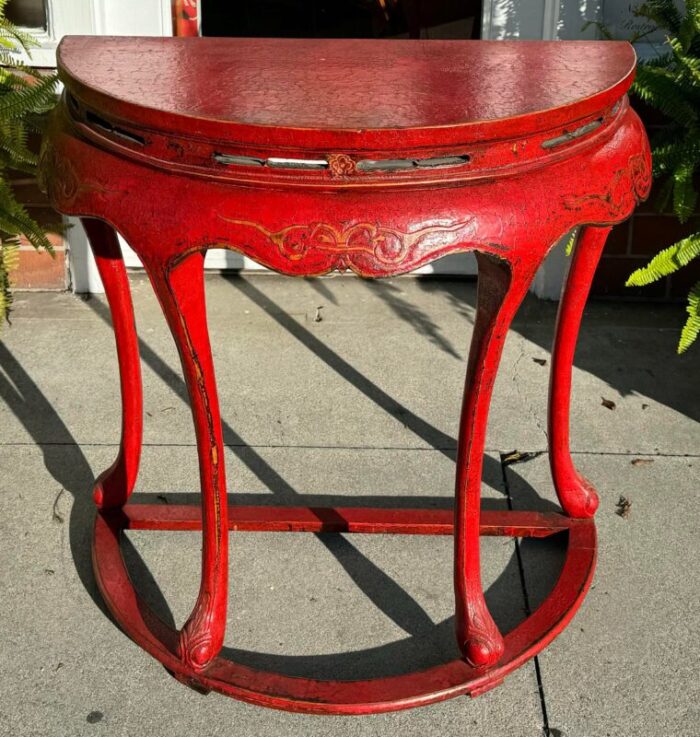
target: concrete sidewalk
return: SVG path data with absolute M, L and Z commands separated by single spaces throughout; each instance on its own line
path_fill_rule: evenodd
M 250 706 L 214 694 L 204 697 L 182 686 L 120 632 L 104 612 L 91 574 L 91 480 L 114 460 L 120 425 L 117 371 L 108 311 L 102 299 L 38 293 L 18 295 L 12 328 L 4 327 L 0 353 L 0 735 L 14 737 L 153 736 L 464 735 L 599 737 L 667 735 L 695 737 L 700 722 L 698 576 L 700 395 L 697 390 L 698 351 L 680 359 L 674 355 L 682 308 L 596 303 L 588 307 L 574 375 L 572 444 L 577 464 L 599 489 L 600 562 L 592 590 L 572 624 L 551 646 L 489 693 L 404 712 L 359 718 L 294 715 Z M 383 504 L 450 505 L 459 406 L 477 287 L 468 281 L 397 279 L 373 283 L 343 277 L 307 280 L 252 276 L 208 279 L 208 309 L 220 390 L 230 493 L 238 500 L 268 500 L 283 504 Z M 242 662 L 301 676 L 364 678 L 431 666 L 454 656 L 450 540 L 441 537 L 239 534 L 232 536 L 228 651 Z M 527 299 L 508 338 L 491 414 L 484 471 L 484 493 L 495 506 L 550 510 L 555 499 L 546 460 L 546 384 L 555 305 Z M 135 276 L 133 285 L 144 368 L 146 422 L 144 456 L 137 492 L 140 499 L 192 495 L 198 484 L 193 433 L 176 351 L 147 281 Z M 489 604 L 501 629 L 509 630 L 542 600 L 554 582 L 563 551 L 557 540 L 523 542 L 496 538 L 483 540 L 483 571 Z M 200 545 L 196 533 L 129 533 L 125 554 L 133 577 L 155 611 L 181 625 L 197 592 Z M 529 462 L 505 466 L 501 457 L 515 449 L 536 454 Z M 626 518 L 615 513 L 620 494 L 632 501 Z

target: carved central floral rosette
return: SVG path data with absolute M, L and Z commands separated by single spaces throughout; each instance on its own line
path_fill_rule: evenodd
M 348 154 L 332 154 L 327 157 L 329 171 L 332 177 L 339 177 L 350 176 L 357 173 L 356 163 Z

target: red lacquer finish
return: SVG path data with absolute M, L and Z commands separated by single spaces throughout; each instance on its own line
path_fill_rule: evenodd
M 579 328 L 594 273 L 603 250 L 610 228 L 586 227 L 583 232 L 574 251 L 568 276 L 562 292 L 553 346 L 548 409 L 548 429 L 550 449 L 549 460 L 556 492 L 564 511 L 573 517 L 592 517 L 598 506 L 598 499 L 594 488 L 574 467 L 569 448 L 569 415 L 572 367 Z
M 141 451 L 143 418 L 140 360 L 130 289 L 117 236 L 113 228 L 101 221 L 85 218 L 83 224 L 91 244 L 97 266 L 110 307 L 115 337 L 120 370 L 120 383 L 122 403 L 122 425 L 120 451 L 113 465 L 98 477 L 92 494 L 99 509 L 120 508 L 127 502 L 137 478 Z
M 454 512 L 450 510 L 422 509 L 385 509 L 381 508 L 230 506 L 228 513 L 228 530 L 233 531 L 263 531 L 286 532 L 400 534 L 452 535 L 454 531 Z M 570 529 L 570 519 L 557 513 L 481 510 L 479 528 L 480 536 L 545 537 Z M 130 504 L 120 509 L 122 529 L 196 531 L 203 529 L 201 509 L 190 505 L 166 505 Z
M 504 677 L 542 649 L 568 624 L 587 592 L 594 570 L 596 554 L 596 536 L 593 521 L 565 518 L 568 529 L 567 557 L 558 580 L 548 597 L 533 614 L 505 636 L 503 657 L 490 669 L 474 668 L 460 658 L 428 669 L 408 674 L 367 680 L 335 681 L 293 677 L 268 671 L 259 671 L 222 657 L 217 657 L 205 671 L 195 673 L 184 664 L 178 654 L 178 633 L 157 618 L 131 585 L 120 549 L 120 531 L 125 523 L 124 516 L 117 511 L 98 515 L 95 525 L 93 559 L 97 580 L 108 607 L 127 634 L 161 662 L 181 681 L 202 691 L 213 690 L 254 704 L 292 711 L 322 714 L 363 714 L 405 709 L 428 704 L 463 694 L 476 696 L 501 683 Z M 156 529 L 180 529 L 164 517 Z M 527 520 L 521 520 L 525 525 L 516 534 L 527 535 Z M 552 531 L 560 531 L 561 517 L 554 522 Z M 507 524 L 510 513 L 502 513 L 501 524 Z M 533 524 L 542 524 L 541 520 L 533 519 Z
M 368 713 L 421 705 L 463 693 L 480 694 L 545 646 L 564 628 L 585 595 L 595 562 L 595 490 L 573 467 L 569 447 L 571 368 L 579 326 L 590 283 L 610 226 L 626 218 L 650 189 L 650 163 L 647 136 L 625 97 L 635 69 L 631 46 L 612 42 L 412 42 L 98 38 L 68 37 L 59 47 L 60 74 L 66 88 L 42 148 L 41 175 L 55 208 L 84 219 L 112 310 L 120 367 L 124 411 L 121 449 L 116 463 L 97 480 L 95 495 L 99 508 L 93 551 L 98 582 L 109 608 L 126 632 L 185 683 L 270 707 L 321 713 Z M 347 269 L 367 278 L 402 274 L 451 252 L 475 250 L 479 266 L 478 305 L 466 376 L 459 435 L 454 511 L 350 508 L 282 508 L 229 506 L 226 493 L 221 426 L 204 302 L 203 261 L 208 247 L 232 248 L 281 273 L 306 276 Z M 463 658 L 426 671 L 369 681 L 319 681 L 256 671 L 220 657 L 226 618 L 228 533 L 256 530 L 454 535 L 455 630 Z M 551 469 L 564 515 L 480 509 L 481 473 L 490 399 L 508 327 L 533 277 L 552 245 L 574 226 L 583 226 L 562 299 L 553 350 L 549 412 Z M 141 257 L 176 341 L 192 407 L 200 464 L 202 508 L 127 504 L 138 470 L 142 417 L 138 350 L 128 283 L 114 230 L 118 230 Z M 559 581 L 544 603 L 511 633 L 500 633 L 486 605 L 480 577 L 480 535 L 541 536 L 568 534 L 568 554 Z M 155 618 L 130 584 L 118 546 L 122 529 L 203 531 L 202 574 L 199 595 L 183 629 L 177 633 Z
M 179 653 L 184 662 L 196 671 L 206 667 L 223 646 L 226 615 L 228 544 L 227 504 L 222 433 L 212 359 L 207 328 L 203 274 L 204 252 L 194 251 L 165 267 L 150 261 L 145 265 L 178 347 L 194 420 L 199 460 L 203 518 L 203 526 L 207 533 L 203 539 L 201 586 L 195 606 L 180 634 Z

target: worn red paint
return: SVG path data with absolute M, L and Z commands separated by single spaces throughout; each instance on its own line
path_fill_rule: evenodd
M 118 461 L 99 477 L 94 494 L 99 507 L 93 550 L 98 583 L 111 611 L 127 632 L 187 684 L 276 708 L 325 713 L 365 713 L 412 707 L 463 693 L 483 693 L 551 641 L 573 616 L 589 584 L 595 560 L 595 490 L 572 466 L 568 439 L 571 366 L 583 305 L 610 226 L 625 219 L 650 189 L 650 156 L 644 129 L 625 97 L 634 73 L 634 53 L 628 44 L 608 42 L 412 42 L 90 38 L 68 37 L 59 48 L 60 75 L 67 89 L 44 141 L 41 172 L 55 208 L 84 219 L 112 309 L 122 381 L 123 433 Z M 228 507 L 220 419 L 204 306 L 203 258 L 211 245 L 233 248 L 282 273 L 307 276 L 345 268 L 370 278 L 404 273 L 450 252 L 475 250 L 479 265 L 478 307 L 466 378 L 458 446 L 455 511 Z M 228 530 L 275 530 L 453 534 L 457 636 L 464 658 L 427 671 L 366 682 L 325 682 L 257 672 L 219 658 L 226 618 Z M 584 225 L 562 299 L 553 354 L 550 395 L 550 462 L 564 515 L 480 511 L 481 472 L 490 397 L 508 327 L 539 265 L 555 242 L 577 225 Z M 142 408 L 138 355 L 128 283 L 113 228 L 119 231 L 141 257 L 176 340 L 191 400 L 200 462 L 202 509 L 127 504 L 139 464 Z M 479 560 L 479 535 L 541 536 L 567 530 L 569 553 L 558 584 L 538 610 L 503 638 L 484 602 Z M 203 529 L 202 581 L 196 604 L 181 633 L 174 632 L 153 616 L 131 586 L 118 548 L 121 529 Z
M 418 509 L 393 509 L 350 507 L 339 508 L 317 507 L 237 506 L 228 508 L 228 525 L 230 531 L 268 531 L 285 532 L 403 534 L 453 535 L 454 530 L 454 510 Z M 556 513 L 482 510 L 480 516 L 480 536 L 545 537 L 569 530 L 571 519 Z M 203 529 L 201 508 L 195 506 L 170 504 L 166 505 L 128 504 L 115 512 L 123 529 L 197 531 Z

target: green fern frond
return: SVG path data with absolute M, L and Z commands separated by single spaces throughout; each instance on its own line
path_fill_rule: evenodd
M 614 40 L 614 37 L 610 30 L 603 22 L 594 20 L 590 20 L 585 22 L 581 30 L 584 32 L 591 27 L 595 27 L 603 38 L 607 40 Z
M 2 266 L 8 273 L 13 271 L 19 266 L 19 245 L 16 243 L 10 240 L 0 243 L 0 259 L 2 262 Z
M 574 246 L 575 245 L 578 233 L 578 229 L 574 229 L 571 233 L 566 243 L 565 248 L 565 252 L 568 257 L 572 254 Z
M 24 80 L 18 76 L 18 72 L 28 78 L 40 79 L 45 76 L 41 71 L 32 66 L 25 59 L 31 60 L 31 47 L 36 46 L 31 37 L 19 31 L 8 35 L 3 33 L 4 27 L 0 21 L 0 62 L 3 67 L 0 71 L 0 82 L 4 83 L 8 81 L 18 84 Z M 24 59 L 21 52 L 24 52 Z
M 652 151 L 652 175 L 664 178 L 656 200 L 657 209 L 665 210 L 673 200 L 673 211 L 682 223 L 695 212 L 698 198 L 694 180 L 700 170 L 700 26 L 700 0 L 687 0 L 683 12 L 674 0 L 648 0 L 632 11 L 636 17 L 645 19 L 669 33 L 665 43 L 670 52 L 639 64 L 636 79 L 632 91 L 646 103 L 662 112 L 673 121 L 654 136 Z M 645 266 L 632 273 L 626 282 L 627 286 L 644 286 L 674 273 L 700 256 L 700 233 L 694 233 L 660 252 Z M 687 307 L 688 318 L 682 330 L 677 353 L 684 353 L 700 334 L 700 281 L 689 292 Z
M 680 164 L 674 172 L 673 177 L 673 205 L 674 211 L 681 223 L 686 222 L 689 217 L 693 214 L 697 201 L 697 193 L 694 187 L 693 180 L 693 176 L 695 169 L 695 163 L 691 161 Z
M 4 87 L 8 84 L 15 86 L 23 84 L 27 87 L 30 83 L 29 78 L 36 79 L 45 78 L 45 75 L 40 71 L 8 53 L 3 51 L 0 47 L 0 64 L 2 64 L 2 68 L 0 68 L 0 86 Z
M 680 29 L 682 20 L 679 12 L 672 0 L 648 0 L 632 10 L 635 16 L 644 18 L 650 21 L 659 27 L 667 29 L 676 35 Z
M 689 293 L 686 309 L 688 317 L 682 330 L 677 350 L 678 354 L 684 353 L 697 338 L 700 333 L 700 280 L 694 284 Z
M 7 0 L 0 0 L 0 237 L 0 323 L 9 319 L 12 303 L 10 272 L 17 266 L 19 237 L 24 236 L 35 248 L 54 252 L 44 230 L 15 198 L 14 191 L 5 178 L 6 170 L 21 170 L 34 175 L 36 171 L 37 156 L 27 146 L 27 131 L 38 127 L 34 119 L 36 114 L 49 109 L 55 102 L 56 76 L 43 76 L 39 71 L 28 66 L 22 59 L 22 55 L 30 56 L 30 49 L 38 44 L 31 34 L 18 28 L 4 16 Z
M 8 48 L 14 48 L 18 45 L 21 50 L 30 55 L 30 49 L 39 46 L 38 42 L 30 33 L 19 28 L 13 23 L 5 17 L 5 2 L 0 5 L 0 39 L 4 40 L 3 44 Z
M 660 55 L 643 60 L 638 62 L 638 66 L 652 67 L 656 67 L 667 68 L 672 61 L 673 55 L 669 53 L 661 54 Z
M 0 230 L 6 234 L 12 236 L 24 235 L 31 244 L 38 250 L 44 250 L 53 255 L 53 248 L 44 230 L 28 213 L 25 207 L 18 202 L 11 187 L 7 182 L 0 178 Z
M 681 23 L 678 32 L 678 37 L 685 52 L 690 50 L 697 35 L 700 34 L 700 2 L 697 0 L 687 0 L 686 5 L 686 14 Z
M 667 176 L 659 188 L 656 196 L 654 200 L 654 206 L 657 212 L 666 212 L 672 199 L 674 180 L 672 176 Z
M 52 75 L 44 78 L 33 85 L 22 87 L 18 87 L 0 97 L 0 118 L 19 118 L 38 108 L 45 108 L 52 105 L 55 101 L 56 78 Z
M 673 273 L 700 255 L 700 232 L 689 236 L 661 251 L 645 266 L 634 271 L 627 280 L 626 286 L 645 286 Z
M 8 272 L 15 270 L 19 263 L 19 243 L 16 237 L 9 237 L 4 239 L 0 239 L 0 258 L 2 261 L 3 266 Z
M 31 245 L 38 250 L 43 250 L 52 255 L 54 254 L 54 250 L 44 231 L 39 224 L 25 212 L 10 212 L 0 208 L 0 230 L 9 234 L 20 233 L 25 236 Z
M 678 242 L 679 248 L 676 258 L 681 267 L 686 265 L 699 256 L 700 256 L 700 233 L 696 233 Z
M 654 146 L 652 163 L 654 176 L 657 177 L 674 171 L 681 165 L 688 162 L 692 162 L 694 166 L 700 166 L 700 128 L 689 130 L 687 136 L 681 138 L 676 133 L 669 142 L 661 143 Z
M 9 321 L 9 316 L 11 309 L 13 298 L 12 299 L 10 276 L 11 272 L 17 268 L 19 259 L 19 249 L 16 243 L 8 242 L 0 242 L 0 324 L 5 321 Z
M 36 175 L 36 163 L 22 160 L 16 158 L 0 146 L 0 170 L 11 170 L 14 172 L 31 175 Z
M 687 18 L 695 33 L 700 35 L 700 0 L 686 0 L 686 10 Z
M 669 37 L 666 41 L 673 51 L 674 58 L 677 64 L 680 72 L 678 78 L 682 77 L 683 73 L 687 74 L 692 84 L 700 84 L 700 58 L 689 55 L 683 43 L 680 39 Z M 688 45 L 692 38 L 688 39 Z
M 28 56 L 31 56 L 31 48 L 36 48 L 39 44 L 29 33 L 18 28 L 8 21 L 4 20 L 0 25 L 0 36 L 5 42 L 14 43 L 20 47 Z M 8 44 L 4 43 L 5 46 L 9 48 Z
M 649 65 L 639 65 L 637 75 L 632 90 L 644 101 L 660 110 L 677 123 L 685 127 L 694 126 L 698 120 L 698 109 L 685 96 L 682 89 L 678 85 L 673 73 L 666 68 L 661 68 Z
M 6 166 L 17 169 L 24 165 L 24 168 L 35 166 L 38 159 L 37 155 L 28 148 L 27 141 L 27 130 L 25 126 L 17 124 L 17 121 L 0 122 L 0 165 L 3 169 Z

